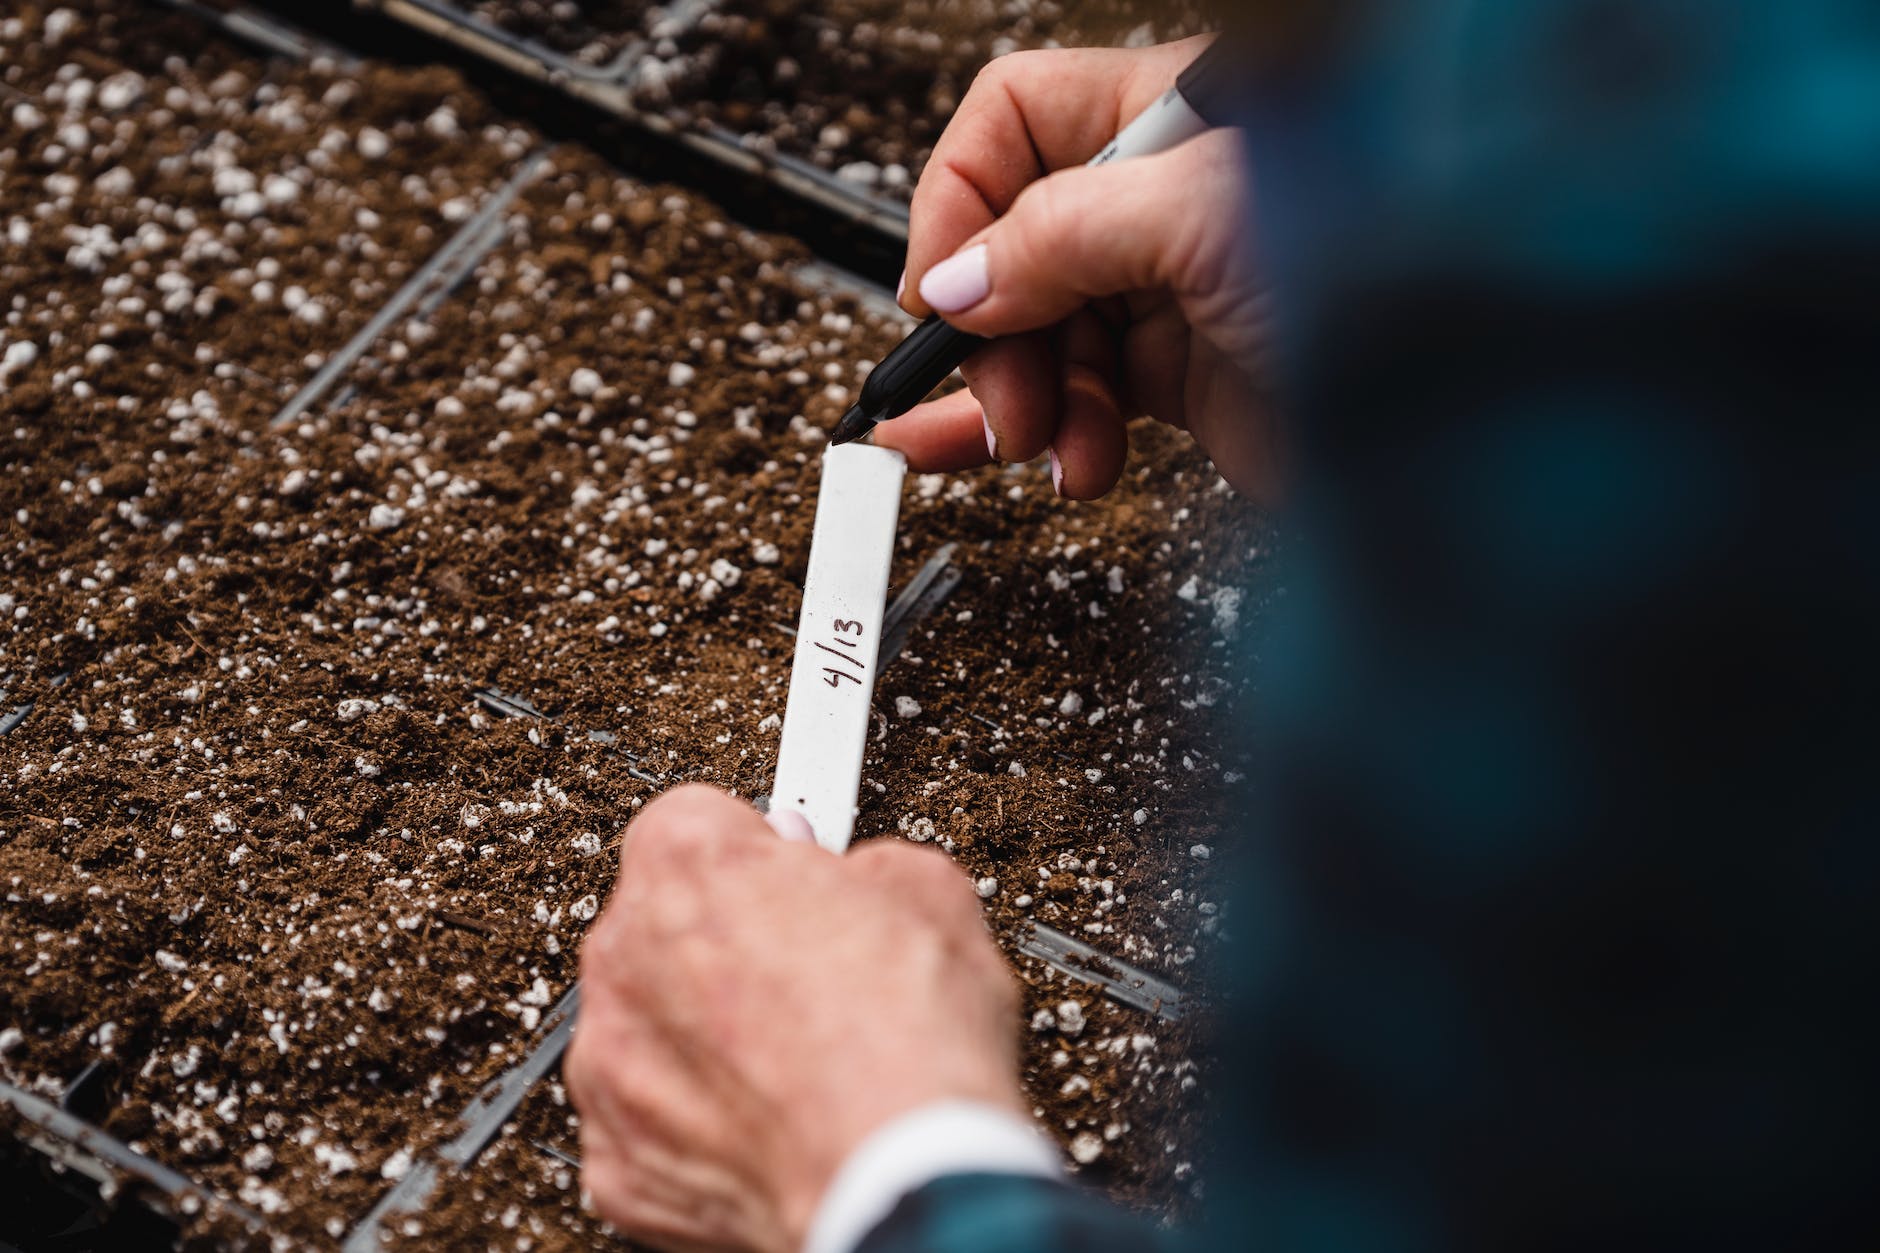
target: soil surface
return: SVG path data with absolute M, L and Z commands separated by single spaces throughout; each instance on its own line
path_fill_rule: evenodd
M 476 0 L 461 7 L 510 33 L 534 41 L 582 64 L 597 67 L 609 63 L 647 31 L 649 15 L 665 11 L 651 0 Z
M 1203 0 L 735 0 L 657 7 L 640 0 L 479 0 L 471 10 L 506 30 L 529 37 L 587 64 L 606 64 L 637 42 L 646 52 L 632 67 L 638 100 L 648 109 L 727 128 L 759 150 L 804 158 L 861 190 L 908 199 L 934 143 L 979 71 L 998 56 L 1024 48 L 1143 45 L 1212 29 Z
M 660 60 L 642 69 L 640 93 L 650 104 L 748 136 L 759 151 L 786 153 L 807 159 L 854 187 L 900 199 L 909 198 L 932 148 L 979 71 L 998 56 L 1025 48 L 1152 43 L 1208 29 L 1194 7 L 1137 0 L 995 4 L 990 0 L 730 0 L 706 13 L 693 29 L 654 49 Z
M 288 1240 L 328 1246 L 452 1127 L 477 1088 L 519 1059 L 573 976 L 580 937 L 609 892 L 622 827 L 663 786 L 691 779 L 760 795 L 773 767 L 824 436 L 899 326 L 796 276 L 799 246 L 746 231 L 685 191 L 631 181 L 583 150 L 563 147 L 502 219 L 502 237 L 462 289 L 429 317 L 396 325 L 338 391 L 283 428 L 270 418 L 538 143 L 445 72 L 270 63 L 142 6 L 99 0 L 0 18 L 0 299 L 0 517 L 0 707 L 36 706 L 0 748 L 0 1077 L 52 1096 L 94 1059 L 106 1063 L 108 1131 L 258 1211 Z M 857 835 L 939 842 L 975 877 L 1003 943 L 1043 921 L 1182 984 L 1218 926 L 1207 857 L 1227 833 L 1228 725 L 1245 710 L 1226 658 L 1254 605 L 1263 548 L 1254 518 L 1178 435 L 1144 426 L 1124 485 L 1097 506 L 1059 503 L 1037 467 L 910 480 L 895 582 L 953 541 L 964 582 L 883 676 Z M 1189 1035 L 1027 960 L 1026 1083 L 1044 1123 L 1086 1174 L 1133 1203 L 1171 1211 L 1187 1197 L 1206 1080 Z M 512 1206 L 543 1247 L 593 1247 L 596 1232 L 533 1139 L 579 1154 L 547 1086 L 449 1206 L 412 1220 L 435 1245 L 475 1233 L 513 1248 Z M 471 696 L 487 684 L 529 700 L 545 718 L 502 718 Z

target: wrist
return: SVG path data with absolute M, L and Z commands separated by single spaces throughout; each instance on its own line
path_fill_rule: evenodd
M 797 1247 L 805 1253 L 849 1253 L 904 1197 L 939 1178 L 959 1174 L 1009 1174 L 1055 1179 L 1063 1175 L 1058 1152 L 1011 1099 L 981 1100 L 945 1099 L 928 1102 L 887 1119 L 858 1142 L 831 1173 L 803 1216 Z
M 797 1133 L 770 1159 L 785 1164 L 779 1182 L 777 1212 L 796 1249 L 802 1249 L 816 1214 L 845 1167 L 887 1131 L 918 1115 L 937 1109 L 968 1107 L 1000 1115 L 1030 1130 L 1032 1123 L 1011 1074 L 1016 1064 L 987 1065 L 980 1052 L 963 1050 L 957 1054 L 932 1057 L 918 1072 L 891 1077 L 878 1071 L 846 1072 L 834 1088 L 824 1087 L 819 1098 L 804 1102 L 791 1117 Z

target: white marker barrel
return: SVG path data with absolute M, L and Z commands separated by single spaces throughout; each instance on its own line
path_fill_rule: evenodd
M 771 801 L 772 810 L 793 810 L 807 818 L 820 845 L 834 852 L 844 852 L 852 837 L 886 608 L 888 584 L 906 464 L 900 453 L 867 445 L 849 444 L 826 451 L 794 662 Z
M 1136 118 L 1087 164 L 1094 167 L 1129 158 L 1166 152 L 1206 132 L 1211 126 L 1189 103 L 1177 89 L 1172 88 Z

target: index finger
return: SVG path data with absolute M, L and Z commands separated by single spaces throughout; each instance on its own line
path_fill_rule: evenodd
M 1071 49 L 1016 52 L 994 60 L 978 74 L 935 148 L 915 193 L 910 211 L 909 244 L 903 306 L 918 317 L 932 312 L 917 294 L 921 276 L 1006 212 L 1026 186 L 1054 170 L 1085 163 L 1101 151 L 1122 128 L 1167 91 L 1212 37 L 1201 37 L 1145 49 Z

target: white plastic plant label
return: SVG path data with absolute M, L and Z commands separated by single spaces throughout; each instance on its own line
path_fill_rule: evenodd
M 820 845 L 834 852 L 844 852 L 852 837 L 886 607 L 889 576 L 906 465 L 901 453 L 852 443 L 827 450 L 771 802 L 772 811 L 791 810 L 808 820 Z

